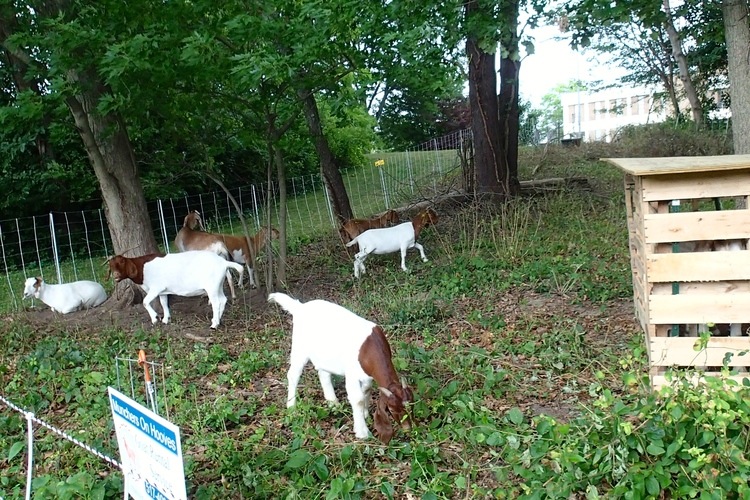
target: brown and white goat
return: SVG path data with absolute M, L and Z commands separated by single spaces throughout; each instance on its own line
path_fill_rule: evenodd
M 256 288 L 256 283 L 253 266 L 253 258 L 258 255 L 268 236 L 265 226 L 259 232 L 250 238 L 250 246 L 245 236 L 239 236 L 211 233 L 203 231 L 202 220 L 199 211 L 192 211 L 185 217 L 183 226 L 178 233 L 175 239 L 175 245 L 180 251 L 212 249 L 218 254 L 235 262 L 245 265 L 248 271 L 250 285 Z M 234 286 L 230 274 L 227 278 L 229 282 L 232 298 L 235 298 Z M 271 239 L 278 239 L 279 235 L 277 228 L 271 228 Z M 239 286 L 243 287 L 243 275 L 240 273 Z M 227 249 L 228 255 L 224 255 L 223 248 Z
M 393 420 L 406 429 L 410 428 L 411 420 L 407 405 L 413 401 L 413 393 L 404 380 L 399 378 L 392 361 L 392 353 L 388 342 L 380 326 L 357 315 L 342 306 L 323 300 L 315 300 L 303 303 L 282 293 L 271 293 L 267 300 L 276 303 L 293 316 L 292 344 L 288 374 L 288 389 L 287 408 L 296 404 L 296 389 L 303 370 L 308 361 L 312 362 L 318 372 L 325 399 L 330 402 L 337 402 L 331 379 L 332 374 L 345 377 L 347 396 L 353 411 L 355 437 L 362 439 L 369 437 L 370 433 L 366 423 L 369 403 L 369 392 L 373 380 L 378 384 L 379 394 L 374 417 L 374 424 L 378 439 L 387 444 L 394 434 Z
M 425 254 L 424 249 L 416 240 L 422 230 L 429 225 L 435 224 L 438 220 L 438 215 L 432 208 L 428 208 L 418 213 L 410 222 L 406 222 L 393 227 L 367 230 L 345 245 L 351 248 L 355 243 L 359 245 L 360 251 L 354 256 L 354 274 L 356 279 L 366 272 L 364 262 L 369 254 L 386 254 L 401 251 L 401 268 L 406 271 L 405 259 L 407 250 L 415 247 L 420 253 L 421 257 L 424 262 L 428 260 Z
M 115 255 L 107 260 L 108 268 L 107 274 L 105 279 L 109 279 L 112 275 L 116 282 L 126 279 L 130 279 L 135 283 L 139 285 L 143 285 L 143 270 L 144 264 L 158 257 L 162 257 L 166 254 L 160 253 L 149 253 L 141 256 L 130 258 L 119 255 Z
M 367 219 L 352 219 L 344 220 L 341 224 L 339 230 L 343 243 L 346 244 L 363 232 L 370 229 L 384 228 L 393 226 L 399 224 L 399 214 L 394 210 L 390 209 L 378 216 Z
M 210 251 L 187 251 L 167 255 L 162 257 L 158 256 L 148 260 L 142 259 L 130 259 L 119 255 L 109 259 L 110 270 L 116 281 L 128 278 L 141 285 L 146 292 L 143 304 L 153 324 L 157 321 L 157 314 L 151 305 L 152 301 L 158 297 L 161 304 L 163 313 L 162 322 L 167 325 L 171 317 L 168 302 L 168 295 L 190 296 L 207 295 L 212 308 L 211 328 L 217 328 L 224 311 L 227 300 L 223 290 L 223 282 L 227 273 L 230 268 L 242 273 L 243 267 Z

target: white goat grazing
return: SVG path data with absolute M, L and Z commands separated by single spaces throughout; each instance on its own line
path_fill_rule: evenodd
M 311 360 L 317 371 L 325 399 L 331 403 L 337 400 L 331 380 L 331 374 L 345 376 L 347 396 L 352 407 L 354 422 L 354 431 L 357 438 L 364 439 L 370 435 L 366 422 L 370 387 L 374 379 L 380 390 L 374 421 L 378 437 L 382 442 L 389 442 L 394 433 L 391 417 L 405 428 L 411 426 L 405 404 L 413 401 L 412 391 L 398 376 L 392 362 L 390 347 L 381 327 L 336 304 L 321 299 L 302 303 L 282 293 L 271 293 L 267 299 L 279 305 L 293 316 L 292 344 L 288 374 L 288 389 L 287 408 L 296 404 L 296 388 L 306 363 Z
M 434 210 L 427 209 L 420 212 L 412 221 L 403 223 L 393 227 L 367 230 L 351 240 L 346 246 L 350 247 L 358 243 L 360 250 L 354 257 L 354 274 L 356 279 L 366 272 L 364 262 L 369 254 L 386 254 L 401 251 L 401 268 L 406 271 L 405 259 L 407 250 L 411 248 L 417 248 L 424 262 L 428 262 L 423 246 L 415 241 L 422 229 L 437 222 L 438 217 Z
M 102 285 L 93 281 L 79 281 L 62 284 L 47 284 L 40 278 L 28 278 L 25 282 L 23 298 L 35 297 L 49 306 L 54 311 L 65 314 L 82 309 L 92 308 L 101 304 L 107 299 L 107 295 Z
M 211 328 L 217 328 L 226 305 L 227 300 L 223 288 L 224 277 L 230 268 L 242 273 L 243 265 L 229 261 L 210 251 L 188 251 L 155 258 L 143 264 L 143 288 L 147 293 L 142 302 L 154 324 L 157 320 L 157 313 L 150 304 L 158 295 L 163 311 L 162 323 L 167 324 L 170 318 L 168 303 L 168 295 L 195 296 L 207 294 L 213 312 Z

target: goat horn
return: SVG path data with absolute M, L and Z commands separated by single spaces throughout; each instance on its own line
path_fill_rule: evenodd
M 401 377 L 400 379 L 402 387 L 403 388 L 404 388 L 408 387 L 406 380 L 404 377 Z
M 388 389 L 383 387 L 379 387 L 380 391 L 387 397 L 392 397 L 393 395 L 393 393 Z

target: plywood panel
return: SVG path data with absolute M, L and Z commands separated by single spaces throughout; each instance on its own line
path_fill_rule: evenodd
M 750 235 L 750 210 L 725 210 L 721 211 L 676 213 L 664 214 L 646 214 L 644 218 L 644 228 L 645 242 L 648 244 L 725 239 L 747 239 Z
M 732 293 L 721 295 L 687 294 L 673 295 L 650 295 L 648 305 L 651 324 L 660 325 L 665 325 L 695 323 L 750 323 L 750 293 Z
M 644 201 L 669 200 L 683 200 L 719 197 L 746 196 L 750 194 L 750 169 L 725 172 L 719 174 L 706 172 L 671 175 L 652 176 L 643 178 L 643 188 L 642 193 Z
M 750 155 L 723 155 L 719 156 L 664 157 L 658 158 L 602 158 L 601 160 L 617 166 L 629 174 L 637 176 L 644 176 L 714 171 L 724 171 L 742 169 L 750 169 Z
M 680 366 L 685 367 L 692 366 L 701 367 L 722 366 L 726 353 L 734 353 L 729 366 L 750 366 L 750 352 L 740 355 L 745 351 L 750 351 L 750 337 L 711 337 L 708 341 L 707 347 L 697 352 L 694 347 L 699 340 L 695 337 L 657 337 L 650 339 L 651 361 L 652 366 Z
M 719 251 L 714 252 L 677 253 L 669 254 L 654 254 L 646 257 L 648 280 L 653 283 L 664 282 L 689 282 L 739 280 L 750 280 L 750 251 Z

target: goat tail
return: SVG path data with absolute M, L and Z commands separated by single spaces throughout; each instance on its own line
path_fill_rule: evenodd
M 350 247 L 356 244 L 357 244 L 358 240 L 358 236 L 352 239 L 352 240 L 345 244 L 346 247 Z
M 283 293 L 276 292 L 269 294 L 268 299 L 269 302 L 274 302 L 280 306 L 286 311 L 294 316 L 295 313 L 302 304 L 301 302 Z

